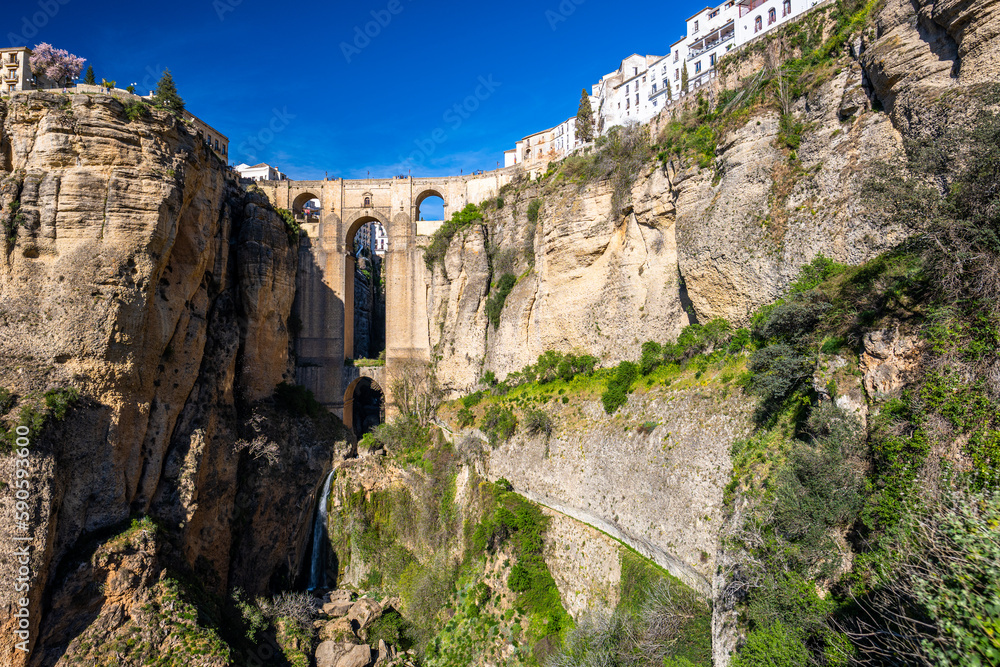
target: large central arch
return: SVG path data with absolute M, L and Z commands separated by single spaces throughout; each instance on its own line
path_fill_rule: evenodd
M 399 365 L 414 361 L 429 362 L 432 349 L 427 304 L 429 286 L 423 250 L 440 221 L 416 221 L 418 206 L 431 196 L 440 197 L 445 204 L 444 219 L 467 203 L 477 203 L 495 196 L 520 173 L 518 167 L 487 173 L 447 177 L 415 178 L 411 177 L 258 182 L 275 207 L 289 209 L 302 220 L 306 202 L 316 198 L 320 203 L 320 215 L 309 223 L 303 219 L 296 292 L 296 381 L 310 389 L 324 406 L 342 417 L 347 388 L 357 376 L 383 368 L 361 369 L 344 365 L 345 359 L 355 357 L 354 297 L 356 258 L 353 236 L 367 222 L 378 222 L 388 234 L 383 266 L 385 310 L 385 372 L 389 377 Z M 387 402 L 392 405 L 391 388 L 379 377 Z

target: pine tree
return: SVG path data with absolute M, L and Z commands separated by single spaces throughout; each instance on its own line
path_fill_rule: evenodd
M 666 88 L 666 97 L 668 101 L 673 99 L 672 98 L 672 84 L 668 81 L 665 80 Z
M 180 115 L 184 110 L 184 100 L 179 96 L 170 72 L 167 68 L 158 83 L 153 98 L 155 104 L 166 109 L 175 115 Z
M 688 91 L 688 78 L 689 80 L 687 64 L 685 59 L 682 70 L 681 79 L 681 88 L 685 95 Z
M 96 85 L 96 80 L 93 68 L 92 66 L 88 66 L 83 81 L 84 84 L 91 85 Z
M 589 97 L 585 89 L 582 89 L 581 98 L 578 110 L 576 126 L 576 134 L 578 139 L 584 142 L 588 142 L 594 139 L 594 124 L 593 113 Z

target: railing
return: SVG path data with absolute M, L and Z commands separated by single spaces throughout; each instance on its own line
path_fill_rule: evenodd
M 705 45 L 705 47 L 697 51 L 693 51 L 689 52 L 687 60 L 691 61 L 701 56 L 705 53 L 735 38 L 735 29 L 734 31 L 723 36 L 717 41 Z

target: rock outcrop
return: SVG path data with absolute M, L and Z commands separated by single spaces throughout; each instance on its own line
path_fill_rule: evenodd
M 70 582 L 59 569 L 83 542 L 138 515 L 151 515 L 176 537 L 179 561 L 168 565 L 196 572 L 208 590 L 226 591 L 234 561 L 244 586 L 265 590 L 273 578 L 293 579 L 304 556 L 316 490 L 335 455 L 349 452 L 345 436 L 333 423 L 318 426 L 269 400 L 277 385 L 290 377 L 287 323 L 295 293 L 297 254 L 284 225 L 263 196 L 243 191 L 223 163 L 181 122 L 160 110 L 130 122 L 121 103 L 111 97 L 32 93 L 0 104 L 0 216 L 4 224 L 0 279 L 0 385 L 26 401 L 36 392 L 73 385 L 84 397 L 67 418 L 31 435 L 31 633 L 33 640 L 68 642 L 72 637 L 54 639 L 51 603 Z M 272 413 L 269 434 L 247 432 L 254 407 Z M 10 621 L 3 621 L 0 653 L 12 656 Z M 3 510 L 13 512 L 13 490 L 5 486 L 0 495 Z M 34 664 L 50 664 L 51 646 L 38 646 Z M 10 479 L 13 458 L 1 456 L 0 474 Z M 0 593 L 0 608 L 14 610 L 9 588 Z M 12 544 L 11 525 L 0 529 L 5 551 Z M 4 552 L 2 577 L 8 580 L 13 561 Z M 240 447 L 259 437 L 255 447 Z M 73 612 L 61 607 L 60 619 Z
M 822 84 L 790 105 L 790 115 L 803 127 L 794 150 L 783 140 L 779 113 L 761 110 L 721 137 L 713 163 L 705 168 L 673 158 L 637 174 L 624 210 L 612 211 L 610 182 L 577 183 L 572 179 L 521 184 L 505 194 L 505 207 L 488 212 L 486 231 L 474 228 L 456 235 L 444 259 L 427 277 L 431 345 L 439 356 L 437 375 L 447 390 L 468 391 L 486 370 L 501 378 L 521 368 L 548 349 L 590 352 L 609 364 L 637 357 L 641 341 L 673 339 L 687 323 L 721 317 L 743 326 L 755 309 L 780 297 L 802 267 L 819 253 L 842 263 L 859 264 L 896 245 L 913 233 L 914 227 L 890 222 L 862 190 L 878 164 L 905 162 L 905 142 L 957 132 L 983 107 L 982 85 L 995 82 L 1000 13 L 996 2 L 949 2 L 889 0 L 871 20 L 872 27 L 846 47 L 837 68 L 830 67 Z M 729 65 L 727 85 L 797 51 L 777 33 L 742 50 Z M 503 272 L 520 277 L 504 303 L 498 327 L 491 326 L 484 306 Z M 832 6 L 818 9 L 817 19 L 830 32 Z M 528 203 L 543 200 L 536 223 L 528 220 Z M 653 123 L 654 136 L 670 119 L 666 116 Z

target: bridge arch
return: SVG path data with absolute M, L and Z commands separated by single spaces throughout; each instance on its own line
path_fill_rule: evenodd
M 432 188 L 428 188 L 421 191 L 414 199 L 414 220 L 421 220 L 421 206 L 426 199 L 433 197 L 440 198 L 444 207 L 446 207 L 447 203 L 442 193 L 438 189 Z
M 348 428 L 353 430 L 359 439 L 375 425 L 383 423 L 385 418 L 385 392 L 374 377 L 361 376 L 355 379 L 350 383 L 345 391 L 343 402 L 344 406 L 343 421 Z
M 292 209 L 293 215 L 297 218 L 304 217 L 305 213 L 304 214 L 305 205 L 309 202 L 315 200 L 319 201 L 320 215 L 322 215 L 323 210 L 323 204 L 321 196 L 311 191 L 304 191 L 297 195 L 292 202 Z
M 352 256 L 355 254 L 354 239 L 359 229 L 365 224 L 369 222 L 378 222 L 388 234 L 390 229 L 389 220 L 386 216 L 375 210 L 367 210 L 365 211 L 356 213 L 344 221 L 346 232 L 344 240 L 344 246 L 346 253 Z M 391 237 L 390 239 L 390 248 L 391 246 Z

